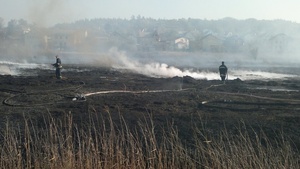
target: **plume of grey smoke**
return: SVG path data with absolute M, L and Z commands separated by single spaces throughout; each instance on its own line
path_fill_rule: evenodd
M 27 63 L 22 63 L 7 61 L 0 61 L 0 75 L 14 75 L 14 76 L 22 74 L 22 71 L 20 70 L 33 69 L 51 69 L 51 66 L 46 64 Z
M 217 79 L 219 78 L 217 73 L 215 72 L 207 72 L 203 71 L 203 72 L 188 70 L 189 69 L 182 70 L 173 66 L 170 66 L 164 63 L 159 63 L 155 62 L 151 63 L 142 63 L 137 60 L 133 58 L 128 57 L 124 51 L 119 51 L 115 48 L 112 48 L 109 53 L 115 62 L 112 65 L 113 68 L 118 69 L 125 69 L 130 70 L 137 73 L 153 77 L 174 77 L 176 76 L 181 77 L 186 76 L 190 76 L 196 79 L 206 79 L 210 80 L 213 79 Z
M 135 59 L 127 56 L 126 52 L 117 50 L 116 48 L 112 48 L 109 53 L 113 61 L 112 67 L 118 69 L 125 69 L 130 70 L 137 73 L 153 77 L 173 77 L 177 76 L 179 77 L 188 76 L 192 77 L 196 79 L 219 80 L 220 79 L 217 66 L 214 70 L 217 71 L 200 70 L 202 71 L 197 70 L 195 71 L 191 69 L 180 69 L 174 66 L 170 66 L 165 63 L 154 62 L 148 63 L 142 63 Z M 298 77 L 297 75 L 291 74 L 271 72 L 267 71 L 255 70 L 248 70 L 244 68 L 237 69 L 229 69 L 228 75 L 228 79 L 231 80 L 239 78 L 243 80 L 261 80 L 280 79 L 284 79 Z
M 14 71 L 16 70 L 12 70 L 8 65 L 0 65 L 0 75 L 14 75 L 18 73 Z
M 198 79 L 216 80 L 220 79 L 218 72 L 218 66 L 220 58 L 209 61 L 208 57 L 204 58 L 196 58 L 198 60 L 204 61 L 204 64 L 199 65 L 199 69 L 192 69 L 187 66 L 181 66 L 181 68 L 174 66 L 169 66 L 171 62 L 168 63 L 167 55 L 162 59 L 153 60 L 145 59 L 144 61 L 138 60 L 144 57 L 139 58 L 128 55 L 125 51 L 121 51 L 116 48 L 111 48 L 106 54 L 88 53 L 62 53 L 60 54 L 63 64 L 70 64 L 87 65 L 107 67 L 111 67 L 117 69 L 125 69 L 130 71 L 148 76 L 162 78 L 179 76 L 177 77 L 189 76 Z M 265 71 L 261 71 L 254 66 L 246 68 L 239 66 L 239 67 L 232 65 L 235 62 L 231 62 L 232 67 L 229 67 L 228 78 L 230 80 L 238 78 L 245 80 L 250 80 L 255 79 L 260 80 L 292 78 L 297 76 L 292 73 L 294 72 L 286 73 L 277 73 L 272 69 L 266 69 Z M 12 61 L 0 61 L 0 74 L 6 74 L 17 75 L 19 69 L 33 69 L 37 68 L 41 69 L 52 69 L 50 64 L 55 62 L 55 55 L 52 56 L 34 56 L 26 60 Z M 190 60 L 192 57 L 181 57 L 180 62 L 190 63 L 190 61 L 185 62 L 185 60 Z M 211 68 L 207 69 L 207 64 Z M 192 59 L 196 60 L 193 56 Z M 158 58 L 162 58 L 159 55 Z M 171 58 L 175 57 L 168 57 Z
M 69 22 L 72 18 L 76 12 L 72 10 L 74 9 L 69 8 L 67 4 L 66 5 L 67 1 L 57 0 L 50 0 L 44 1 L 36 0 L 32 0 L 29 4 L 29 8 L 28 15 L 29 19 L 33 21 L 36 24 L 40 26 L 44 26 L 46 27 L 51 26 L 58 23 Z

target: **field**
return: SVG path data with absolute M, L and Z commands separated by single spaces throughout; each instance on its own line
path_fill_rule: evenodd
M 243 153 L 243 146 L 246 150 L 252 143 L 257 149 L 251 153 L 263 155 L 247 160 L 254 161 L 262 157 L 267 159 L 256 165 L 242 161 L 247 169 L 253 166 L 265 168 L 266 166 L 275 167 L 297 168 L 300 144 L 300 108 L 299 79 L 267 80 L 251 80 L 243 81 L 239 79 L 229 80 L 224 84 L 218 80 L 197 80 L 191 77 L 154 78 L 138 74 L 125 70 L 117 70 L 110 68 L 84 67 L 77 65 L 65 65 L 62 80 L 55 79 L 54 70 L 36 69 L 27 69 L 26 73 L 35 76 L 16 76 L 4 75 L 0 76 L 0 97 L 2 101 L 0 124 L 2 129 L 1 166 L 9 166 L 9 162 L 5 161 L 5 147 L 11 146 L 12 150 L 20 145 L 22 147 L 27 142 L 41 141 L 44 137 L 42 133 L 47 133 L 53 127 L 64 134 L 55 136 L 56 129 L 52 131 L 55 137 L 61 136 L 61 138 L 52 138 L 51 134 L 47 135 L 46 139 L 57 139 L 64 143 L 62 147 L 72 146 L 72 150 L 80 152 L 81 145 L 79 140 L 88 142 L 88 139 L 98 138 L 94 131 L 99 130 L 101 138 L 112 139 L 111 146 L 116 146 L 115 141 L 110 136 L 124 140 L 140 140 L 142 149 L 144 162 L 133 166 L 152 168 L 179 168 L 184 166 L 188 168 L 241 168 L 240 164 L 236 164 L 234 160 L 229 163 L 228 159 L 242 159 Z M 116 163 L 108 164 L 88 163 L 86 158 L 82 157 L 92 152 L 87 149 L 79 156 L 75 152 L 72 160 L 67 160 L 70 164 L 62 164 L 63 156 L 59 153 L 54 157 L 51 153 L 47 155 L 50 159 L 60 157 L 60 163 L 52 166 L 47 163 L 49 167 L 59 168 L 63 166 L 67 168 L 83 168 L 88 165 L 104 168 L 108 167 L 117 168 L 132 168 L 134 158 L 138 159 L 139 155 L 123 163 L 119 160 L 125 160 L 126 152 Z M 182 155 L 200 147 L 203 154 L 192 153 L 185 159 L 178 159 L 166 153 L 175 142 L 179 148 L 172 150 Z M 38 166 L 35 161 L 39 156 L 25 154 L 19 164 L 12 167 L 29 166 Z M 150 159 L 151 151 L 162 150 L 161 146 L 167 147 L 165 152 L 155 154 L 154 159 Z M 224 149 L 223 154 L 207 154 L 203 151 L 216 151 L 216 149 Z M 226 149 L 232 144 L 237 147 L 236 154 L 232 154 Z M 123 146 L 132 150 L 134 146 L 129 142 L 122 142 Z M 118 152 L 110 152 L 112 157 L 118 157 Z M 269 152 L 272 156 L 259 154 L 262 152 Z M 199 160 L 201 156 L 207 156 L 207 160 Z M 68 141 L 68 134 L 72 136 L 73 141 Z M 23 151 L 28 152 L 28 143 L 26 145 Z M 277 166 L 271 159 L 275 161 L 280 161 Z M 201 148 L 200 143 L 207 145 Z M 183 151 L 179 147 L 187 147 Z M 5 143 L 12 139 L 11 144 Z M 79 158 L 82 163 L 77 165 Z M 57 144 L 49 141 L 50 145 Z M 99 141 L 103 147 L 104 142 Z M 134 136 L 126 136 L 127 133 Z M 32 151 L 35 146 L 31 145 Z M 57 152 L 50 150 L 53 154 Z M 164 162 L 168 159 L 170 163 Z M 219 143 L 214 145 L 214 141 Z

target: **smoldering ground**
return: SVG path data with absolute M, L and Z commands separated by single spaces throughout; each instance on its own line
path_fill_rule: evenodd
M 293 72 L 293 69 L 288 70 L 287 65 L 282 65 L 266 64 L 261 61 L 243 58 L 230 55 L 199 53 L 183 53 L 179 54 L 169 53 L 161 53 L 157 52 L 151 53 L 138 53 L 132 54 L 125 51 L 121 51 L 116 48 L 112 48 L 105 53 L 87 53 L 65 52 L 61 52 L 58 54 L 61 58 L 63 64 L 72 65 L 80 65 L 101 67 L 112 68 L 118 70 L 128 70 L 136 73 L 159 78 L 179 76 L 177 77 L 189 76 L 196 79 L 216 80 L 220 78 L 218 72 L 218 67 L 223 60 L 229 68 L 228 77 L 229 80 L 237 79 L 246 80 L 260 79 L 261 80 L 276 79 L 299 78 L 297 72 Z M 21 73 L 21 69 L 52 69 L 54 68 L 50 65 L 56 61 L 54 55 L 52 56 L 35 56 L 24 58 L 20 62 L 4 61 L 0 61 L 0 74 L 6 74 L 17 75 Z

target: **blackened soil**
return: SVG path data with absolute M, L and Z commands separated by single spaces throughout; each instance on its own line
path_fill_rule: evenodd
M 300 107 L 299 80 L 295 79 L 278 81 L 242 81 L 238 79 L 229 81 L 224 84 L 219 81 L 196 80 L 190 77 L 153 78 L 129 72 L 104 68 L 94 68 L 74 67 L 70 66 L 63 70 L 63 80 L 55 79 L 54 71 L 48 70 L 27 70 L 36 76 L 0 76 L 0 99 L 2 99 L 0 125 L 4 126 L 8 120 L 21 125 L 24 118 L 30 118 L 38 123 L 43 121 L 44 114 L 49 114 L 54 118 L 61 118 L 68 113 L 72 113 L 74 120 L 85 123 L 92 114 L 105 116 L 109 113 L 116 124 L 120 123 L 120 114 L 130 126 L 135 127 L 141 119 L 152 118 L 157 130 L 171 124 L 178 128 L 181 138 L 188 141 L 192 136 L 192 129 L 194 125 L 200 126 L 211 136 L 217 135 L 224 128 L 234 135 L 240 128 L 241 124 L 248 126 L 250 130 L 263 131 L 272 139 L 282 133 L 293 140 L 296 146 L 300 148 Z M 82 100 L 82 95 L 101 91 L 115 91 L 111 93 L 89 95 Z M 272 90 L 277 88 L 285 90 Z M 77 72 L 73 70 L 83 70 Z

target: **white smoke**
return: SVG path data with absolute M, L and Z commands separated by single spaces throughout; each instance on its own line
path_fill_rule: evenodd
M 179 77 L 189 76 L 195 79 L 220 80 L 217 62 L 215 66 L 209 65 L 210 68 L 202 68 L 200 64 L 198 69 L 192 68 L 179 68 L 175 66 L 171 66 L 166 63 L 163 63 L 159 61 L 149 61 L 152 59 L 147 59 L 146 58 L 147 62 L 140 61 L 136 58 L 128 56 L 125 51 L 120 51 L 116 48 L 112 48 L 106 55 L 97 55 L 93 56 L 89 55 L 78 57 L 77 55 L 63 56 L 63 63 L 70 64 L 75 64 L 72 62 L 77 61 L 81 58 L 80 63 L 84 65 L 86 64 L 95 66 L 95 65 L 115 68 L 116 69 L 124 69 L 129 70 L 136 73 L 141 74 L 152 77 L 162 78 Z M 248 70 L 242 67 L 237 68 L 229 67 L 228 75 L 227 80 L 233 80 L 238 78 L 242 80 L 262 80 L 283 79 L 299 77 L 300 76 L 292 74 L 286 73 L 278 73 L 271 71 L 264 71 L 258 70 L 254 67 L 251 68 L 255 70 Z M 11 62 L 7 61 L 0 61 L 0 75 L 20 75 L 24 69 L 53 69 L 50 64 L 24 63 Z M 80 71 L 75 69 L 69 69 L 69 71 Z M 186 57 L 186 61 L 191 58 Z
M 115 48 L 110 50 L 110 54 L 114 61 L 115 61 L 112 67 L 118 69 L 125 69 L 130 70 L 137 73 L 153 77 L 163 78 L 168 77 L 172 77 L 179 76 L 177 77 L 189 76 L 198 79 L 215 80 L 219 80 L 220 78 L 218 71 L 218 65 L 215 69 L 215 72 L 207 70 L 201 70 L 183 69 L 183 70 L 173 66 L 169 66 L 168 64 L 155 62 L 151 63 L 142 63 L 137 60 L 133 58 L 128 57 L 125 52 L 119 51 Z M 242 80 L 262 80 L 281 79 L 297 77 L 299 76 L 291 74 L 276 73 L 257 70 L 253 71 L 253 70 L 230 69 L 229 67 L 228 75 L 227 79 L 230 80 L 236 79 L 238 78 Z
M 0 75 L 14 75 L 18 73 L 16 71 L 11 69 L 8 65 L 0 65 Z
M 229 79 L 234 79 L 239 78 L 243 80 L 267 80 L 282 79 L 295 78 L 299 76 L 291 74 L 277 73 L 262 71 L 244 70 L 233 70 L 228 73 L 229 75 L 230 73 L 232 77 Z
M 157 78 L 166 77 L 174 77 L 176 76 L 181 77 L 186 76 L 190 76 L 196 79 L 205 79 L 209 80 L 216 79 L 218 78 L 218 74 L 213 72 L 207 72 L 203 71 L 203 72 L 188 70 L 189 69 L 183 70 L 182 70 L 173 66 L 170 66 L 164 63 L 156 63 L 158 62 L 144 64 L 138 61 L 133 58 L 129 58 L 126 54 L 125 52 L 119 51 L 114 48 L 110 50 L 111 57 L 112 56 L 113 57 L 115 61 L 112 66 L 113 68 L 118 69 L 125 69 L 130 70 L 137 73 L 153 77 L 159 77 Z
M 39 69 L 49 69 L 52 68 L 48 65 L 44 64 L 26 63 L 21 63 L 6 61 L 0 61 L 0 75 L 20 75 L 22 73 L 21 69 Z

